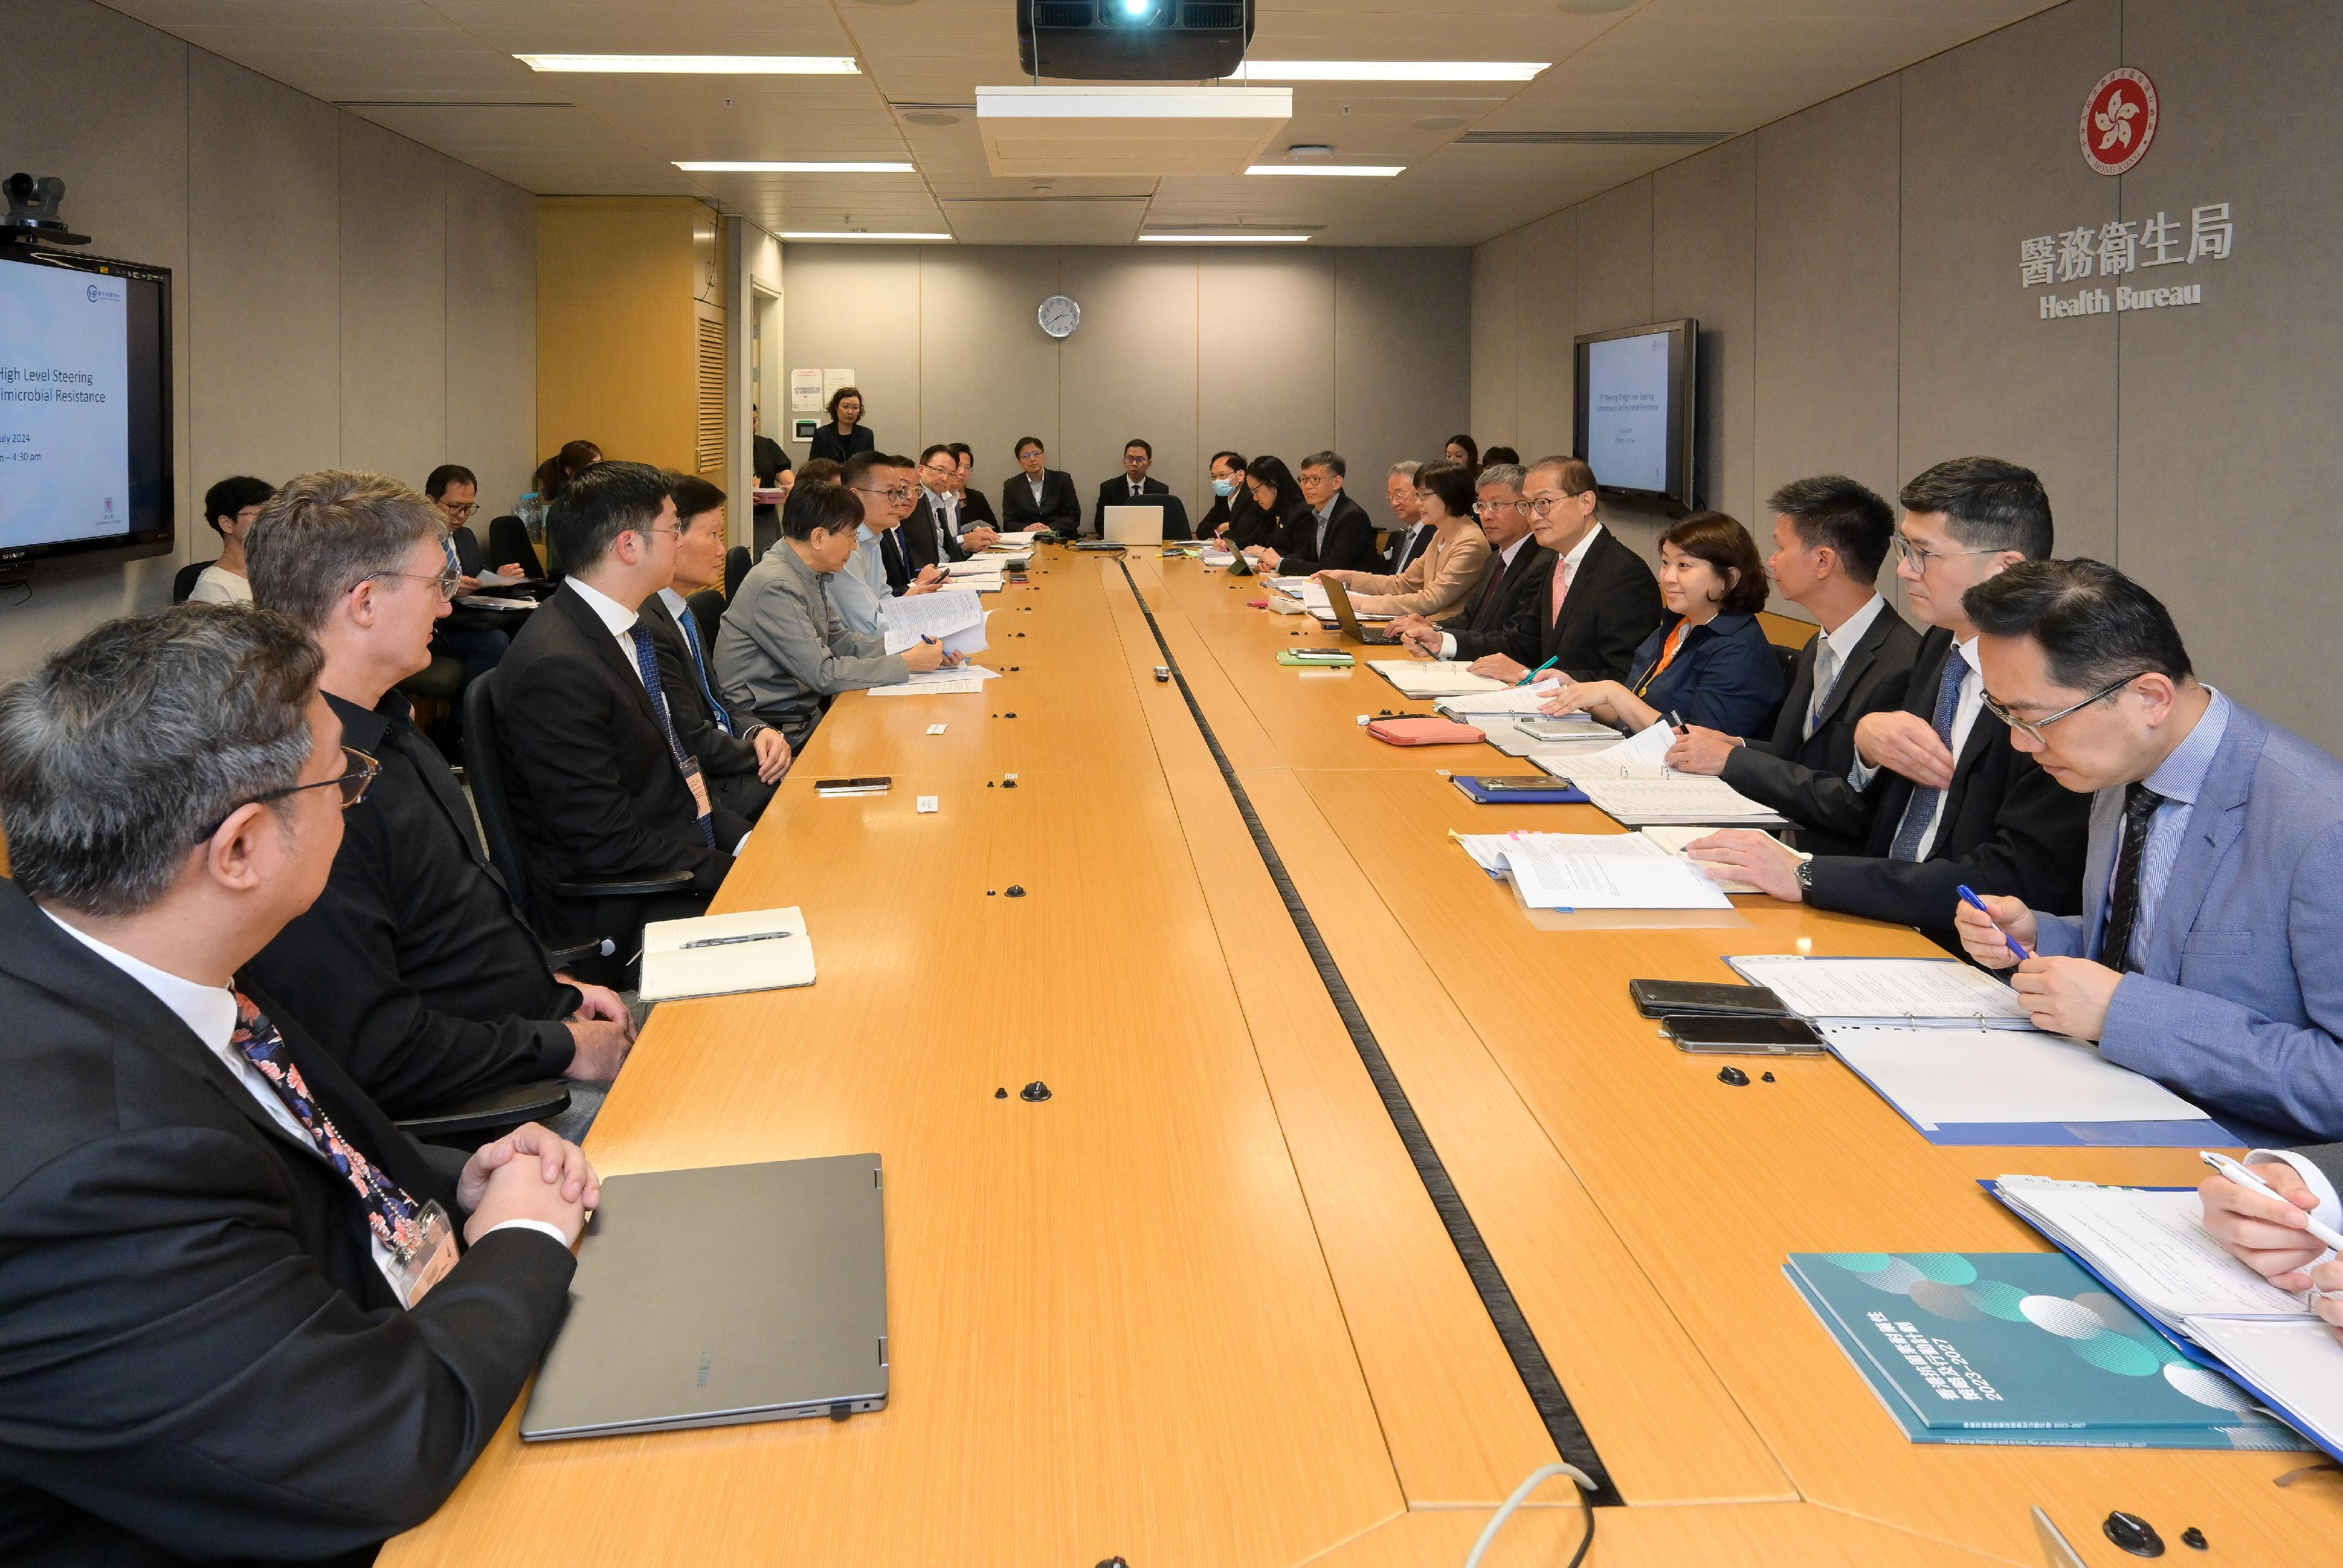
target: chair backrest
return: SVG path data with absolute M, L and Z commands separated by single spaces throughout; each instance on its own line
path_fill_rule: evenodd
M 734 546 L 727 553 L 725 566 L 725 593 L 728 600 L 738 593 L 740 582 L 746 577 L 753 563 L 752 552 L 746 547 Z
M 498 568 L 518 563 L 531 578 L 542 578 L 547 574 L 528 538 L 526 527 L 518 516 L 505 516 L 492 519 L 489 525 L 487 564 Z
M 477 577 L 481 574 L 485 563 L 481 545 L 469 525 L 457 525 L 451 531 L 451 538 L 456 549 L 459 567 L 465 574 Z
M 471 680 L 463 691 L 461 743 L 467 776 L 489 859 L 498 869 L 515 899 L 535 924 L 542 924 L 531 897 L 524 851 L 507 791 L 507 779 L 498 741 L 497 720 L 491 695 L 496 671 L 490 670 Z
M 183 566 L 175 576 L 172 593 L 172 603 L 176 604 L 186 602 L 201 573 L 216 561 L 200 561 Z
M 727 596 L 712 587 L 695 592 L 687 598 L 686 605 L 699 628 L 702 646 L 711 658 L 729 599 Z

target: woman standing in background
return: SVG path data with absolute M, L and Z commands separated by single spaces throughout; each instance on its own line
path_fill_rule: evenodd
M 828 458 L 842 465 L 856 454 L 875 450 L 875 436 L 861 423 L 864 408 L 862 396 L 856 387 L 844 387 L 832 395 L 828 405 L 830 421 L 817 428 L 812 438 L 810 455 L 814 459 Z

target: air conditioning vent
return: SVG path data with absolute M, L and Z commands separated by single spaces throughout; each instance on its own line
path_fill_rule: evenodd
M 1455 139 L 1457 146 L 1708 146 L 1729 139 L 1735 133 L 1684 131 L 1471 131 Z
M 1094 14 L 1091 0 L 1036 0 L 1034 6 L 1034 25 L 1041 27 L 1086 27 L 1091 25 Z
M 1243 7 L 1241 0 L 1190 0 L 1181 9 L 1182 26 L 1192 28 L 1241 28 L 1243 24 Z

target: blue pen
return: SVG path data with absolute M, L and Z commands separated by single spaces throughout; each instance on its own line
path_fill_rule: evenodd
M 1976 894 L 1965 884 L 1957 888 L 1958 895 L 1971 906 L 1986 916 L 1990 921 L 1993 918 L 1990 911 Z M 2020 961 L 2025 961 L 2033 957 L 2015 938 L 2004 931 L 2003 939 L 2009 949 Z
M 1529 671 L 1516 682 L 1516 687 L 1528 685 L 1539 675 L 1558 663 L 1558 655 L 1549 658 L 1534 669 Z

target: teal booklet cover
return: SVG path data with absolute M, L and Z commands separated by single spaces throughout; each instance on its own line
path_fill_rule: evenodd
M 2184 1357 L 2156 1330 L 2062 1253 L 1792 1253 L 1785 1272 L 1913 1442 L 2291 1451 L 2308 1446 L 2293 1431 L 2258 1412 L 2253 1397 L 2226 1378 Z

